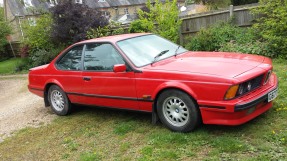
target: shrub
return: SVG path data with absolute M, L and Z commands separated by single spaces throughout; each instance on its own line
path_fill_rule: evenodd
M 287 1 L 285 0 L 260 0 L 260 6 L 252 11 L 254 12 L 252 13 L 262 15 L 262 17 L 258 19 L 257 18 L 257 23 L 254 24 L 253 27 L 259 34 L 264 41 L 268 43 L 268 45 L 275 55 L 278 56 L 282 57 L 287 58 L 287 38 L 286 40 L 287 34 Z
M 245 38 L 247 37 L 243 34 L 245 33 L 244 29 L 235 26 L 230 23 L 221 23 L 223 22 L 216 24 L 206 29 L 202 29 L 193 37 L 192 37 L 186 45 L 186 48 L 190 50 L 199 51 L 218 51 L 223 45 L 224 44 L 231 41 L 240 41 L 240 42 L 244 41 L 244 36 Z M 251 38 L 247 38 L 248 39 L 253 39 Z M 250 41 L 251 40 L 246 40 L 246 41 Z
M 52 27 L 52 38 L 55 42 L 60 43 L 70 44 L 83 40 L 87 38 L 87 31 L 108 25 L 108 21 L 102 13 L 103 12 L 96 10 L 98 9 L 93 9 L 84 4 L 76 4 L 69 0 L 64 0 L 59 2 L 59 4 L 52 8 L 52 18 L 53 16 L 54 23 Z
M 89 39 L 101 37 L 106 36 L 117 35 L 125 33 L 124 28 L 122 28 L 121 24 L 114 22 L 110 22 L 109 25 L 103 27 L 99 27 L 94 29 L 90 29 L 87 33 L 87 38 Z
M 54 47 L 54 46 L 51 40 L 51 26 L 53 22 L 53 21 L 50 14 L 47 13 L 40 16 L 40 17 L 36 19 L 36 23 L 34 24 L 33 24 L 27 20 L 23 25 L 25 36 L 24 43 L 23 41 L 24 47 L 29 46 L 30 51 L 34 51 L 40 49 L 49 50 L 49 49 Z
M 189 39 L 185 46 L 187 49 L 195 51 L 216 51 L 237 52 L 242 53 L 257 54 L 271 57 L 275 56 L 273 51 L 270 47 L 269 43 L 265 42 L 258 38 L 258 34 L 256 32 L 253 28 L 240 28 L 235 26 L 230 23 L 219 23 L 206 29 L 202 29 L 198 34 L 193 37 Z
M 5 46 L 6 46 L 8 42 L 7 43 L 6 36 L 12 33 L 10 32 L 12 31 L 10 26 L 9 25 L 5 20 L 3 15 L 4 15 L 3 9 L 4 8 L 0 7 L 0 54 L 4 52 L 5 52 Z M 1 59 L 1 55 L 0 57 Z
M 244 44 L 236 42 L 237 41 L 232 41 L 222 45 L 224 46 L 222 46 L 219 50 L 220 51 L 237 52 L 242 53 L 255 54 L 267 56 L 272 57 L 274 57 L 274 54 L 272 54 L 272 51 L 269 47 L 267 43 L 258 41 L 250 42 Z
M 152 6 L 150 0 L 148 0 L 147 3 L 147 9 L 143 10 L 139 10 L 138 14 L 139 18 L 139 20 L 132 22 L 129 29 L 130 32 L 152 32 L 160 35 L 174 42 L 178 42 L 179 37 L 178 34 L 178 30 L 181 24 L 181 22 L 178 17 L 179 12 L 177 6 L 177 0 L 167 1 L 163 4 L 160 0 L 155 0 L 155 4 L 156 5 Z
M 50 63 L 50 61 L 54 59 L 54 58 L 65 48 L 61 46 L 59 47 L 48 50 L 44 49 L 40 49 L 32 52 L 31 54 L 30 52 L 29 59 L 29 68 L 33 67 Z
M 151 22 L 146 19 L 141 19 L 143 20 L 136 20 L 131 23 L 129 28 L 129 32 L 132 33 L 150 32 L 152 32 L 154 26 L 153 23 L 149 23 Z

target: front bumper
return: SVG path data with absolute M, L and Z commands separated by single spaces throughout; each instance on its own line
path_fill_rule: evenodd
M 200 106 L 200 110 L 202 117 L 203 123 L 206 124 L 230 125 L 238 125 L 243 124 L 251 120 L 265 112 L 272 107 L 272 101 L 268 103 L 268 93 L 278 88 L 278 81 L 276 75 L 272 74 L 268 83 L 265 85 L 257 89 L 251 93 L 241 97 L 234 100 L 217 102 L 210 102 L 205 103 L 206 105 Z M 211 107 L 221 107 L 219 108 L 209 108 Z

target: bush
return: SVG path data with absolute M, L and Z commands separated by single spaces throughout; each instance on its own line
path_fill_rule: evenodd
M 87 31 L 108 25 L 108 21 L 102 13 L 102 12 L 95 9 L 91 8 L 84 4 L 77 4 L 69 0 L 61 0 L 63 1 L 59 1 L 59 4 L 52 8 L 52 15 L 54 23 L 52 27 L 52 38 L 55 42 L 60 43 L 71 44 L 79 41 L 84 40 L 87 38 Z
M 122 28 L 121 24 L 114 22 L 110 22 L 109 25 L 103 27 L 99 27 L 94 29 L 90 29 L 87 33 L 87 38 L 89 39 L 101 37 L 106 36 L 116 35 L 123 34 L 125 33 L 124 28 Z
M 273 57 L 276 55 L 272 54 L 272 50 L 269 47 L 267 43 L 258 41 L 250 42 L 244 44 L 233 41 L 223 44 L 223 46 L 218 50 L 221 51 L 235 52 L 242 53 L 255 54 L 262 55 L 266 56 Z
M 29 59 L 27 58 L 21 58 L 21 60 L 16 63 L 16 65 L 15 72 L 19 72 L 24 70 L 28 70 L 29 68 Z
M 260 6 L 252 11 L 254 12 L 252 13 L 262 15 L 262 17 L 258 19 L 257 18 L 257 23 L 254 24 L 253 27 L 259 34 L 261 37 L 268 45 L 274 54 L 274 55 L 279 56 L 285 58 L 287 58 L 287 38 L 286 40 L 287 34 L 287 1 L 285 0 L 260 0 Z
M 136 20 L 131 23 L 129 28 L 129 32 L 132 33 L 150 32 L 153 30 L 154 25 L 151 23 L 146 19 L 141 19 L 143 20 Z
M 177 0 L 167 1 L 163 4 L 161 1 L 157 0 L 153 1 L 155 2 L 154 6 L 152 6 L 150 0 L 148 0 L 147 3 L 147 9 L 143 10 L 139 10 L 138 14 L 139 18 L 139 20 L 132 22 L 129 29 L 130 32 L 152 32 L 160 35 L 174 42 L 178 42 L 179 37 L 178 32 L 178 30 L 181 24 L 181 22 L 178 17 L 179 13 L 177 6 Z
M 41 49 L 35 51 L 31 53 L 30 52 L 29 59 L 29 68 L 46 64 L 50 63 L 50 61 L 54 59 L 64 48 L 65 47 L 57 47 L 59 48 L 54 48 L 49 50 Z
M 224 44 L 229 42 L 232 41 L 237 41 L 241 43 L 248 42 L 252 39 L 252 35 L 249 34 L 243 29 L 235 26 L 230 23 L 219 23 L 214 25 L 209 28 L 200 30 L 196 35 L 189 40 L 188 39 L 189 43 L 186 44 L 186 48 L 190 50 L 197 51 L 218 51 Z
M 30 20 L 25 21 L 24 25 L 23 25 L 25 36 L 24 43 L 23 41 L 24 47 L 27 46 L 29 47 L 29 51 L 34 51 L 40 49 L 48 50 L 49 49 L 54 47 L 54 46 L 51 40 L 51 26 L 53 22 L 53 21 L 50 14 L 47 13 L 40 16 L 40 17 L 36 19 L 36 23 L 34 24 L 30 24 L 32 23 L 28 21 Z
M 187 49 L 195 51 L 216 51 L 237 52 L 242 53 L 257 54 L 272 57 L 276 56 L 273 53 L 273 52 L 268 43 L 260 40 L 256 32 L 253 28 L 240 28 L 235 26 L 230 23 L 219 23 L 206 29 L 202 29 L 197 35 L 191 38 L 185 46 Z
M 6 39 L 6 36 L 12 33 L 10 32 L 12 31 L 10 26 L 9 25 L 5 20 L 3 15 L 4 15 L 3 9 L 4 8 L 0 7 L 0 54 L 4 52 L 5 52 L 5 47 L 8 43 Z M 1 54 L 0 57 L 1 59 Z

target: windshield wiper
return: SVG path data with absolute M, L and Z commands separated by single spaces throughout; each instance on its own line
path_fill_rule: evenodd
M 176 58 L 177 54 L 177 53 L 181 46 L 179 44 L 177 48 L 175 51 L 174 57 L 175 56 Z
M 162 51 L 154 57 L 154 59 L 152 63 L 156 62 L 158 58 L 167 53 L 169 50 L 165 50 L 163 51 Z

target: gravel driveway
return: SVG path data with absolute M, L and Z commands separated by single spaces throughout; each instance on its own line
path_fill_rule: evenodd
M 37 96 L 30 93 L 27 88 L 28 81 L 27 79 L 27 75 L 13 75 L 9 76 L 0 76 L 0 143 L 7 137 L 11 136 L 14 132 L 18 130 L 29 126 L 36 127 L 47 124 L 57 117 L 57 116 L 52 113 L 49 109 L 44 107 L 43 98 Z

